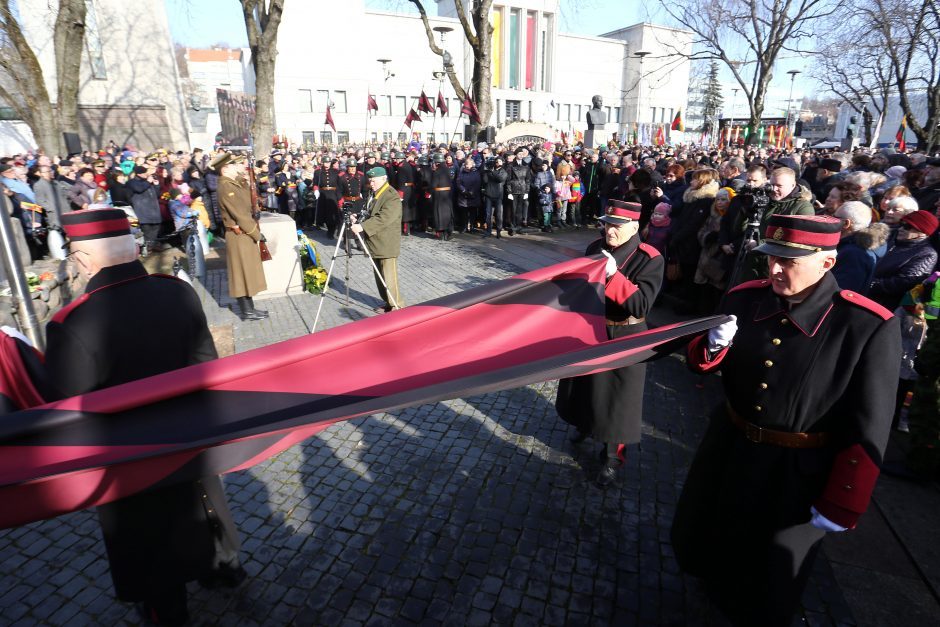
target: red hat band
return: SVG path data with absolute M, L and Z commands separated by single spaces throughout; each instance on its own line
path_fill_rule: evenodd
M 827 233 L 823 232 L 814 232 L 797 229 L 793 229 L 771 224 L 767 228 L 765 232 L 765 239 L 775 244 L 808 250 L 818 251 L 835 249 L 840 241 L 840 232 Z
M 131 235 L 130 224 L 125 211 L 118 209 L 95 209 L 71 212 L 63 215 L 61 219 L 61 223 L 67 237 L 72 241 L 82 241 L 127 235 Z
M 612 200 L 609 201 L 605 212 L 607 216 L 616 217 L 632 220 L 639 220 L 641 207 L 640 203 L 635 203 Z

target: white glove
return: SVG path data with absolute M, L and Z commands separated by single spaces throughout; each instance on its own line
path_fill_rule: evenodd
M 320 195 L 320 194 L 319 190 L 315 190 L 314 193 L 314 195 L 315 199 L 319 199 Z
M 512 194 L 508 194 L 507 197 L 509 200 L 513 200 L 513 196 Z
M 31 347 L 34 347 L 32 341 L 23 334 L 17 329 L 13 327 L 4 325 L 5 326 L 0 326 L 0 332 L 1 332 L 15 339 L 19 339 Z
M 606 265 L 605 269 L 607 278 L 612 277 L 617 271 L 617 264 L 614 258 L 611 253 L 606 250 L 601 250 L 602 254 L 606 257 Z
M 708 349 L 712 351 L 725 348 L 731 344 L 732 339 L 737 331 L 736 316 L 732 315 L 730 320 L 716 327 L 709 330 L 708 335 Z
M 523 195 L 523 199 L 526 200 L 528 199 L 528 195 L 527 193 Z
M 827 532 L 842 532 L 847 530 L 847 528 L 841 526 L 825 517 L 816 510 L 816 508 L 811 506 L 812 519 L 810 521 L 813 526 Z

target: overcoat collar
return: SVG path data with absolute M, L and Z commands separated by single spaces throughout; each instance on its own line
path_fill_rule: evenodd
M 754 317 L 755 321 L 765 320 L 773 316 L 783 314 L 805 335 L 810 337 L 814 336 L 823 321 L 833 307 L 833 295 L 839 291 L 838 283 L 828 271 L 822 278 L 813 292 L 802 302 L 790 307 L 786 300 L 773 292 L 772 288 L 768 289 L 759 303 Z

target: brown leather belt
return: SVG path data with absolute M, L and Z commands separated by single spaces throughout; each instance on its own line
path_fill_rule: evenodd
M 631 316 L 626 319 L 621 321 L 607 319 L 606 322 L 607 326 L 628 326 L 638 324 L 645 322 L 645 318 L 636 318 Z
M 321 187 L 320 190 L 327 191 L 333 191 L 337 189 L 336 187 Z
M 361 197 L 357 196 L 343 196 L 344 200 L 349 201 L 357 201 L 361 199 Z
M 437 187 L 432 189 L 434 189 L 434 191 L 450 191 L 451 189 L 451 187 Z
M 404 183 L 404 186 L 412 186 L 415 184 L 413 183 Z
M 826 445 L 829 440 L 829 433 L 813 433 L 787 432 L 764 428 L 747 421 L 738 414 L 730 405 L 726 403 L 726 408 L 732 423 L 740 429 L 748 440 L 755 443 L 761 443 L 790 448 L 818 448 Z

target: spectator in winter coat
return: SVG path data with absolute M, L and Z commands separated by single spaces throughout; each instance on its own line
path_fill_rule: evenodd
M 157 241 L 162 223 L 162 218 L 158 195 L 159 183 L 155 177 L 148 174 L 148 168 L 144 166 L 136 166 L 134 176 L 127 182 L 127 187 L 131 195 L 131 204 L 138 219 L 140 228 L 143 233 L 148 250 L 159 248 Z
M 937 230 L 938 221 L 934 214 L 920 210 L 901 217 L 901 224 L 893 246 L 875 267 L 874 275 L 869 294 L 870 298 L 892 311 L 899 305 L 904 294 L 931 275 L 937 264 L 938 254 L 931 244 L 929 238 Z
M 869 208 L 859 201 L 850 201 L 839 207 L 834 216 L 842 221 L 842 236 L 837 248 L 837 257 L 836 264 L 831 271 L 841 288 L 851 290 L 866 296 L 878 257 L 875 250 L 887 240 L 888 226 L 880 223 L 871 226 L 871 213 Z
M 95 181 L 95 174 L 93 170 L 89 168 L 83 168 L 78 172 L 78 176 L 70 191 L 68 196 L 72 210 L 80 210 L 87 209 L 91 201 L 92 195 L 97 188 Z
M 456 209 L 455 224 L 465 233 L 471 232 L 472 225 L 477 219 L 477 214 L 481 206 L 481 187 L 482 183 L 480 174 L 472 158 L 466 158 L 463 162 L 463 166 L 456 176 L 455 184 L 456 188 Z
M 497 157 L 492 162 L 492 166 L 486 166 L 482 178 L 482 186 L 485 211 L 485 222 L 484 237 L 489 237 L 495 221 L 497 239 L 501 238 L 501 231 L 503 227 L 503 197 L 506 183 L 509 178 L 509 173 L 504 167 L 503 157 Z
M 670 230 L 672 221 L 670 216 L 672 208 L 669 204 L 662 202 L 656 205 L 651 216 L 650 221 L 642 235 L 643 241 L 657 249 L 664 256 L 667 250 Z
M 46 222 L 49 227 L 56 227 L 60 226 L 60 219 L 64 209 L 60 204 L 60 199 L 56 183 L 53 179 L 53 174 L 51 166 L 40 166 L 37 170 L 38 178 L 33 185 L 33 190 L 35 194 L 37 204 L 43 207 L 45 214 Z M 66 204 L 64 211 L 71 211 L 70 207 Z

